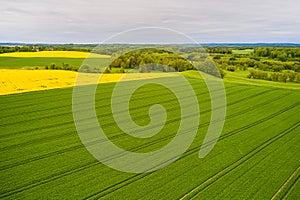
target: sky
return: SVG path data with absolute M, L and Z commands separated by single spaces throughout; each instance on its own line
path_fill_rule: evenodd
M 121 32 L 132 29 L 140 29 L 144 27 L 160 27 L 166 29 L 171 29 L 182 33 L 200 43 L 256 43 L 261 42 L 300 43 L 300 0 L 250 0 L 246 1 L 238 0 L 120 0 L 11 0 L 0 0 L 0 42 L 50 43 L 99 43 Z M 140 41 L 148 43 L 150 35 L 140 37 Z M 161 34 L 160 40 L 168 40 L 168 34 Z

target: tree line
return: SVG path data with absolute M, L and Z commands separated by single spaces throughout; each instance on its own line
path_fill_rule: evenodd
M 293 71 L 275 72 L 264 72 L 266 71 L 252 69 L 252 70 L 248 71 L 250 72 L 248 76 L 248 78 L 258 79 L 271 81 L 280 82 L 293 82 L 300 83 L 300 73 L 295 72 Z
M 73 51 L 90 52 L 91 50 L 91 48 L 87 47 L 74 46 L 62 45 L 26 45 L 22 46 L 0 46 L 0 54 L 6 53 L 21 52 L 30 52 L 47 51 Z
M 260 70 L 274 72 L 280 72 L 286 70 L 292 70 L 296 72 L 300 72 L 300 62 L 296 61 L 292 62 L 293 61 L 285 62 L 279 61 L 268 59 L 270 60 L 263 60 L 250 58 L 244 59 L 246 58 L 238 59 L 232 57 L 227 60 L 223 60 L 217 59 L 214 56 L 213 59 L 217 65 L 223 69 L 229 69 L 229 71 L 241 70 L 244 71 L 248 69 L 249 68 L 259 69 Z

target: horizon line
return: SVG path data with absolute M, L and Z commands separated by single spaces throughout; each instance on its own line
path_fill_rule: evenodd
M 230 45 L 245 44 L 253 44 L 251 45 L 260 44 L 281 44 L 296 45 L 300 45 L 300 43 L 296 42 L 206 42 L 200 43 L 202 42 L 196 43 L 148 43 L 144 42 L 146 43 L 105 43 L 101 45 L 191 45 L 217 44 L 226 44 Z M 16 44 L 39 45 L 64 45 L 100 45 L 102 44 L 100 43 L 81 43 L 67 42 L 63 43 L 57 42 L 59 43 L 51 42 L 0 42 L 0 46 L 2 44 Z

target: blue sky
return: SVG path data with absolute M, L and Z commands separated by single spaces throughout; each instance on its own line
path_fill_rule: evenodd
M 7 1 L 1 0 L 0 13 L 0 42 L 63 43 L 98 43 L 122 31 L 135 28 L 144 27 L 161 27 L 173 29 L 183 33 L 191 37 L 200 43 L 221 42 L 283 42 L 300 43 L 300 16 L 299 12 L 300 4 L 300 0 L 250 0 L 246 1 L 236 0 L 150 0 L 63 0 L 15 0 Z

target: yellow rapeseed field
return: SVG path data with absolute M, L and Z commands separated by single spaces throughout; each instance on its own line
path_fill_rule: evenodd
M 58 70 L 32 70 L 10 69 L 0 69 L 0 95 L 5 95 L 9 94 L 26 92 L 58 88 L 73 87 L 78 73 L 78 72 Z M 148 79 L 161 77 L 172 76 L 176 76 L 176 73 L 133 73 L 131 74 L 127 74 L 123 79 L 123 74 L 104 74 L 99 82 L 99 83 L 112 82 L 116 82 L 122 79 L 122 81 L 144 79 Z M 92 78 L 99 75 L 95 74 L 91 74 L 85 73 L 84 75 L 86 81 L 82 84 L 90 84 L 94 82 L 88 81 L 94 79 Z
M 85 58 L 89 57 L 96 58 L 109 58 L 111 57 L 107 55 L 95 54 L 87 52 L 69 51 L 42 51 L 38 52 L 20 52 L 6 53 L 0 54 L 1 57 L 55 57 L 74 58 Z

